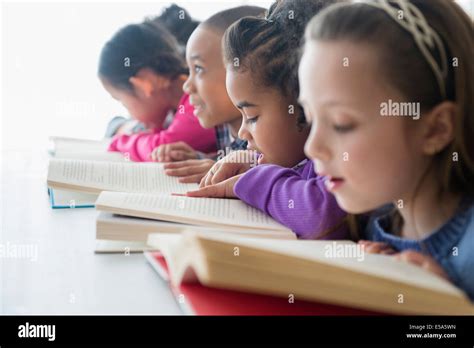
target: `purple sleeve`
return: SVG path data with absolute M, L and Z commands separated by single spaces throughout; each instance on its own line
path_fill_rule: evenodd
M 284 225 L 293 230 L 300 239 L 316 239 L 329 229 L 341 223 L 346 214 L 339 207 L 333 195 L 326 190 L 323 179 L 315 174 L 309 176 L 304 174 L 310 166 L 312 174 L 312 164 L 308 161 L 304 168 L 297 170 L 285 168 L 275 165 L 260 165 L 246 172 L 237 182 L 234 188 L 235 194 L 243 201 L 265 212 Z M 349 234 L 345 224 L 333 232 L 323 237 L 323 239 L 340 239 L 349 238 Z

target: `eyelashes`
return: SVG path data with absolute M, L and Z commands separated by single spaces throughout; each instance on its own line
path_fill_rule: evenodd
M 341 133 L 346 133 L 351 131 L 356 127 L 352 124 L 347 124 L 349 125 L 333 125 L 333 128 L 336 132 Z
M 256 116 L 251 118 L 246 118 L 245 123 L 248 124 L 252 124 L 256 123 L 259 117 L 260 116 Z
M 355 129 L 356 125 L 352 123 L 348 124 L 334 124 L 332 125 L 332 129 L 338 133 L 347 133 Z M 303 111 L 305 116 L 306 123 L 311 126 L 313 122 L 313 118 L 310 112 L 300 103 L 299 104 L 303 107 Z

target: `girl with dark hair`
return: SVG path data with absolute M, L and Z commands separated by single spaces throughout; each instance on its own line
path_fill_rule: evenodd
M 313 16 L 332 1 L 309 0 L 305 1 L 286 0 L 274 2 L 265 18 L 246 17 L 237 22 L 226 31 L 223 42 L 224 58 L 227 71 L 227 90 L 234 104 L 242 112 L 243 121 L 238 135 L 249 143 L 248 148 L 259 153 L 258 165 L 252 169 L 251 163 L 243 163 L 233 159 L 237 156 L 245 157 L 237 153 L 228 156 L 217 163 L 201 182 L 201 190 L 188 193 L 191 196 L 237 197 L 245 202 L 267 213 L 284 225 L 292 229 L 299 238 L 311 239 L 322 238 L 340 239 L 347 237 L 346 214 L 339 208 L 333 195 L 325 190 L 323 178 L 315 173 L 311 162 L 304 157 L 304 146 L 309 130 L 305 123 L 303 111 L 298 105 L 298 53 L 306 25 Z
M 216 130 L 218 155 L 208 159 L 200 153 L 181 143 L 163 145 L 155 149 L 153 155 L 157 160 L 169 162 L 178 160 L 187 159 L 179 162 L 169 163 L 165 165 L 167 175 L 180 177 L 180 182 L 199 182 L 213 165 L 217 157 L 230 151 L 245 149 L 248 143 L 238 138 L 238 133 L 241 123 L 241 117 L 239 111 L 232 103 L 227 93 L 225 84 L 226 72 L 223 62 L 221 41 L 226 29 L 236 21 L 243 17 L 250 16 L 257 16 L 264 13 L 264 8 L 253 6 L 240 6 L 216 13 L 198 26 L 188 41 L 186 49 L 186 59 L 190 68 L 189 76 L 182 89 L 190 96 L 191 102 L 195 108 L 195 114 L 203 127 Z
M 197 119 L 193 114 L 193 108 L 189 103 L 189 96 L 182 93 L 182 86 L 188 75 L 188 69 L 175 37 L 157 20 L 126 26 L 117 32 L 105 45 L 102 50 L 99 63 L 98 75 L 104 87 L 114 99 L 119 100 L 130 113 L 132 117 L 143 125 L 145 129 L 134 134 L 122 134 L 124 126 L 122 122 L 116 121 L 110 126 L 109 133 L 116 133 L 117 128 L 123 128 L 113 137 L 108 150 L 128 153 L 132 161 L 149 161 L 152 150 L 161 144 L 179 141 L 184 142 L 199 151 L 206 152 L 215 151 L 215 137 L 214 133 L 201 127 Z M 176 113 L 169 127 L 164 127 L 165 120 L 170 112 Z

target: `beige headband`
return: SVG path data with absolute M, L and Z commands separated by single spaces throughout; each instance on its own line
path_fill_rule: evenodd
M 442 40 L 435 30 L 429 25 L 426 19 L 419 9 L 407 0 L 376 0 L 373 2 L 365 2 L 363 3 L 383 10 L 405 29 L 411 33 L 419 49 L 432 69 L 437 80 L 442 97 L 446 99 L 446 85 L 445 83 L 448 72 L 448 66 L 446 52 Z M 431 52 L 436 48 L 439 50 L 441 61 L 441 67 L 438 63 Z M 399 11 L 402 11 L 402 18 L 400 18 Z M 399 8 L 395 7 L 397 4 Z M 393 6 L 390 2 L 394 3 Z

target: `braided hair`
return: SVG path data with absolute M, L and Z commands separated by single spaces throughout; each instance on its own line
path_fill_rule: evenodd
M 299 49 L 302 43 L 306 25 L 314 15 L 326 6 L 337 1 L 325 0 L 276 0 L 271 6 L 264 17 L 244 17 L 228 28 L 224 35 L 223 46 L 225 64 L 240 72 L 250 71 L 254 77 L 255 83 L 259 86 L 275 88 L 296 105 L 299 92 L 298 73 Z M 303 109 L 299 106 L 295 106 L 297 117 L 297 122 L 300 127 L 306 124 Z

